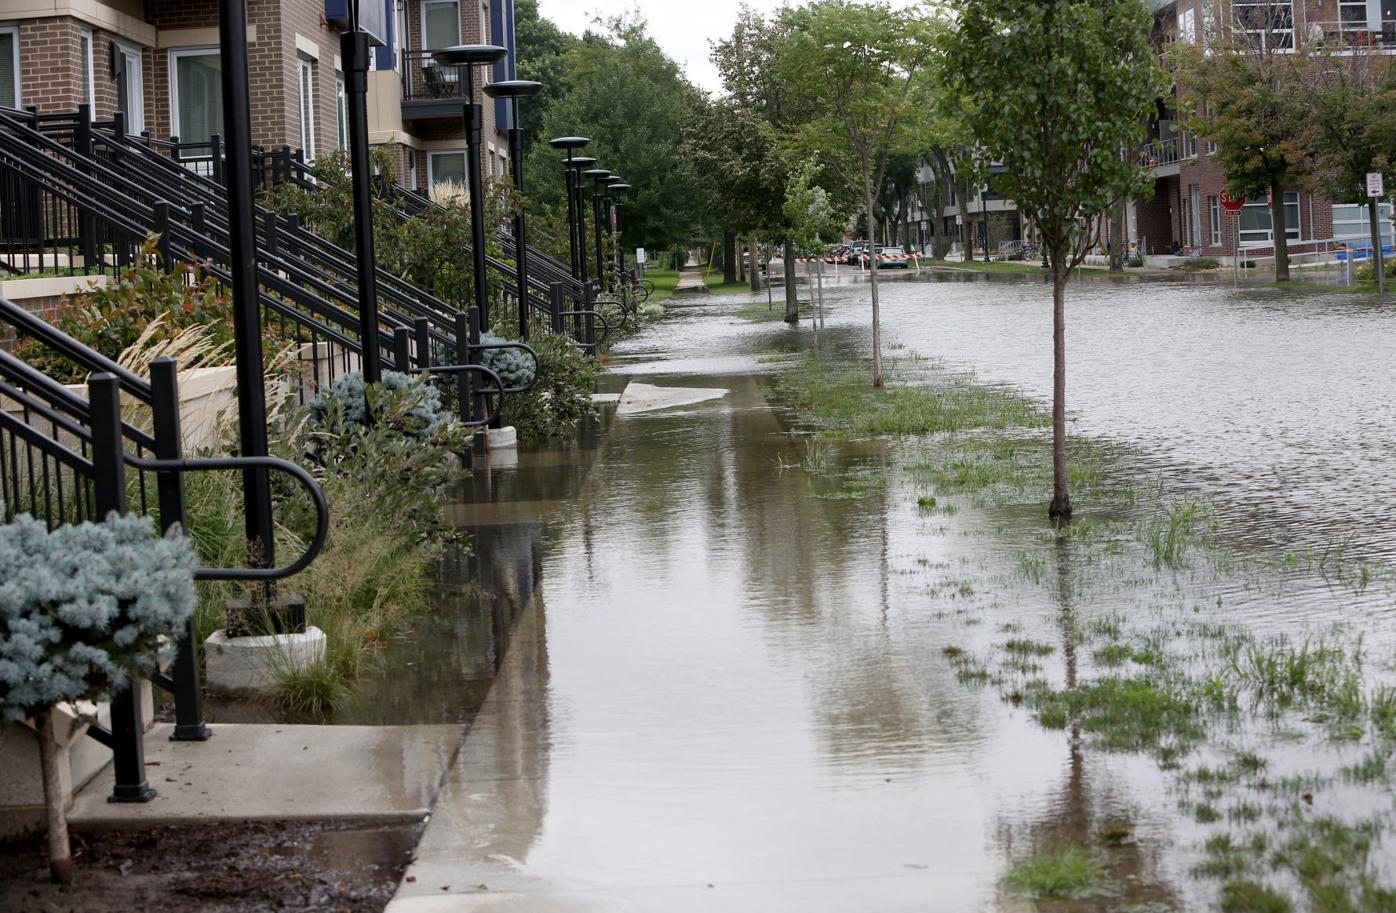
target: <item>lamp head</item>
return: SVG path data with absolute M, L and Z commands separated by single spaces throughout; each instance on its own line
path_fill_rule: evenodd
M 548 142 L 551 146 L 558 149 L 569 150 L 579 149 L 588 145 L 591 141 L 589 137 L 573 136 L 565 136 L 552 139 Z
M 482 45 L 460 45 L 433 52 L 433 59 L 443 67 L 463 67 L 499 63 L 508 53 L 508 49 L 500 46 L 480 44 Z
M 580 171 L 591 167 L 596 164 L 596 159 L 589 157 L 575 157 L 567 160 L 563 160 L 562 164 L 569 166 Z
M 541 92 L 544 85 L 540 82 L 525 80 L 507 80 L 490 84 L 483 88 L 484 94 L 495 99 L 519 99 L 535 96 Z
M 609 177 L 611 173 L 603 169 L 590 169 L 583 172 L 583 176 L 590 178 L 599 184 L 605 179 Z

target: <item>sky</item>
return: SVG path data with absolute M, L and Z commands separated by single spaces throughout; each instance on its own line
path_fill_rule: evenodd
M 720 81 L 709 59 L 709 41 L 729 35 L 742 0 L 698 0 L 692 3 L 681 0 L 538 0 L 540 15 L 552 20 L 567 31 L 581 35 L 597 12 L 609 17 L 637 7 L 648 22 L 653 35 L 662 48 L 683 67 L 690 80 L 711 92 L 720 88 Z M 780 0 L 746 0 L 748 6 L 763 11 L 773 10 L 780 5 Z

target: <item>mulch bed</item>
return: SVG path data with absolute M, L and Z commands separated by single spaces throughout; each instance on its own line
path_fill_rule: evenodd
M 7 913 L 141 911 L 145 913 L 246 913 L 281 910 L 334 913 L 380 913 L 391 899 L 420 833 L 421 825 L 389 827 L 246 822 L 240 823 L 90 833 L 73 836 L 75 876 L 73 885 L 64 889 L 50 883 L 42 836 L 0 845 L 0 909 Z

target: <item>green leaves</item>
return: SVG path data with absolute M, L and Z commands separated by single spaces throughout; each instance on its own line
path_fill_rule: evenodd
M 970 167 L 982 180 L 995 163 L 1005 172 L 994 179 L 994 190 L 1014 199 L 1023 213 L 1036 224 L 1048 251 L 1061 263 L 1079 254 L 1090 240 L 1090 226 L 1122 196 L 1136 196 L 1148 187 L 1147 177 L 1136 156 L 1153 105 L 1163 88 L 1163 79 L 1148 40 L 1152 20 L 1146 5 L 1134 0 L 1051 0 L 1023 4 L 1014 0 L 958 0 L 959 25 L 949 45 L 948 85 L 961 99 L 967 128 L 976 141 Z

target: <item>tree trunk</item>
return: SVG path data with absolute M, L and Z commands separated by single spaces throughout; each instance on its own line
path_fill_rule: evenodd
M 724 284 L 731 285 L 737 281 L 737 275 L 736 262 L 738 258 L 737 249 L 737 241 L 735 233 L 730 230 L 724 230 L 723 239 L 722 263 Z
M 1290 280 L 1288 254 L 1286 216 L 1283 186 L 1277 181 L 1273 181 L 1271 188 L 1272 203 L 1271 208 L 1272 212 L 1273 246 L 1275 257 L 1275 282 L 1286 282 Z
M 742 252 L 741 237 L 737 236 L 737 245 L 735 249 L 738 275 L 737 280 L 738 283 L 747 283 L 747 260 Z
M 796 283 L 795 259 L 793 241 L 791 237 L 787 235 L 783 241 L 783 258 L 785 289 L 785 322 L 794 325 L 798 323 L 798 289 Z
M 870 281 L 872 312 L 873 388 L 884 388 L 885 382 L 882 365 L 880 317 L 879 286 L 878 282 L 879 264 L 876 247 L 869 250 Z M 874 200 L 869 178 L 864 174 L 866 212 L 869 225 L 869 236 L 873 237 L 876 227 L 876 221 L 874 209 Z
M 964 252 L 962 261 L 968 263 L 973 259 L 973 240 L 971 219 L 967 208 L 968 181 L 960 181 L 957 190 L 958 209 L 961 222 L 961 239 Z
M 1124 241 L 1124 225 L 1126 217 L 1126 201 L 1122 196 L 1114 205 L 1109 224 L 1109 268 L 1111 272 L 1123 272 L 1125 260 Z
M 749 237 L 749 261 L 748 274 L 752 293 L 756 293 L 760 291 L 760 273 L 759 269 L 757 240 L 754 234 Z
M 1064 310 L 1065 289 L 1068 277 L 1063 255 L 1054 252 L 1051 264 L 1053 283 L 1053 344 L 1054 366 L 1053 391 L 1053 497 L 1049 510 L 1049 517 L 1056 520 L 1069 520 L 1072 510 L 1070 501 L 1067 464 L 1066 411 L 1065 403 L 1066 383 L 1065 315 Z
M 66 818 L 66 812 L 59 765 L 59 748 L 54 737 L 51 712 L 47 709 L 33 715 L 38 739 L 47 819 L 47 840 L 51 881 L 61 885 L 69 885 L 72 881 L 72 860 Z

